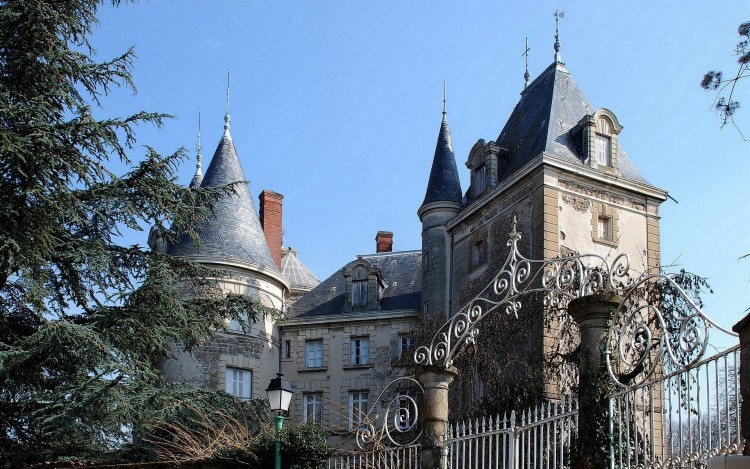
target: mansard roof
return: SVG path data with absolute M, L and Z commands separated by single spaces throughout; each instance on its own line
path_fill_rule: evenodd
M 422 205 L 440 201 L 447 201 L 461 203 L 462 199 L 462 192 L 449 129 L 445 113 L 444 112 L 438 137 L 425 197 Z
M 510 153 L 509 164 L 499 180 L 506 179 L 536 157 L 544 152 L 574 163 L 583 164 L 584 160 L 573 139 L 572 131 L 583 117 L 595 113 L 588 99 L 579 88 L 568 71 L 562 63 L 553 63 L 534 80 L 522 93 L 519 101 L 496 141 L 497 145 Z M 623 178 L 640 183 L 648 183 L 639 172 L 618 142 L 618 166 Z
M 169 247 L 169 254 L 181 256 L 198 256 L 214 258 L 218 261 L 224 260 L 240 262 L 279 272 L 271 256 L 253 201 L 248 185 L 242 167 L 231 137 L 227 128 L 217 147 L 210 164 L 201 182 L 201 187 L 216 187 L 237 182 L 242 182 L 234 186 L 236 193 L 226 195 L 216 202 L 213 213 L 205 223 L 195 229 L 201 242 L 200 249 L 189 237 L 185 236 L 177 243 Z
M 379 303 L 381 312 L 411 310 L 420 310 L 422 285 L 421 280 L 421 251 L 404 251 L 364 255 L 344 266 L 322 282 L 292 305 L 288 312 L 290 318 L 299 318 L 323 316 L 342 316 L 346 297 L 346 280 L 345 275 L 349 266 L 360 259 L 364 259 L 375 268 L 379 269 L 381 275 L 387 286 L 383 289 Z
M 295 252 L 290 246 L 285 252 L 281 260 L 282 274 L 290 284 L 291 290 L 310 290 L 320 284 L 320 280 L 300 261 Z

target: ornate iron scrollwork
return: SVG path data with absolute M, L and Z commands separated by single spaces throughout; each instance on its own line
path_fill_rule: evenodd
M 611 264 L 604 257 L 593 254 L 578 255 L 546 260 L 534 260 L 526 258 L 520 253 L 518 245 L 522 235 L 517 230 L 517 222 L 515 217 L 507 244 L 510 249 L 505 262 L 490 284 L 449 320 L 440 327 L 430 344 L 418 347 L 415 351 L 414 360 L 419 365 L 451 366 L 456 352 L 463 343 L 472 343 L 479 332 L 477 325 L 484 317 L 497 311 L 517 317 L 522 307 L 521 298 L 536 293 L 543 295 L 545 308 L 564 308 L 571 299 L 597 293 L 616 293 L 633 281 L 630 277 L 630 261 L 626 254 L 619 254 Z
M 377 407 L 373 407 L 368 414 L 363 417 L 355 434 L 357 444 L 360 449 L 375 450 L 391 446 L 407 446 L 417 443 L 422 435 L 418 403 L 424 390 L 420 383 L 413 377 L 399 377 L 388 383 L 376 400 L 379 403 L 384 402 L 384 413 L 376 413 Z M 395 393 L 395 397 L 390 395 Z

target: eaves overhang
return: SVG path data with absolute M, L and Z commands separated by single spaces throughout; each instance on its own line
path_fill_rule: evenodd
M 421 310 L 411 309 L 409 310 L 400 310 L 383 312 L 381 311 L 371 311 L 356 313 L 347 313 L 343 314 L 339 313 L 310 317 L 301 316 L 285 320 L 277 323 L 280 328 L 296 328 L 305 327 L 311 325 L 328 324 L 332 326 L 340 324 L 353 323 L 370 322 L 387 321 L 395 319 L 408 319 L 421 318 Z
M 557 168 L 569 173 L 583 176 L 591 180 L 608 184 L 625 190 L 642 194 L 655 199 L 660 203 L 666 201 L 668 197 L 668 192 L 652 185 L 629 180 L 615 175 L 602 172 L 589 167 L 573 163 L 546 152 L 542 152 L 513 174 L 508 179 L 504 180 L 491 190 L 472 202 L 467 208 L 460 212 L 457 216 L 447 223 L 447 229 L 450 230 L 462 223 L 484 207 L 487 202 L 499 196 L 538 168 L 546 165 L 553 168 Z

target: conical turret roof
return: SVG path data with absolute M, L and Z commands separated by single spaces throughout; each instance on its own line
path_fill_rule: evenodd
M 279 272 L 271 256 L 247 183 L 236 184 L 234 194 L 227 194 L 216 202 L 213 213 L 205 223 L 195 229 L 201 242 L 200 250 L 189 237 L 185 236 L 169 249 L 169 254 L 183 256 L 204 256 L 224 260 L 236 261 Z M 246 180 L 227 125 L 209 166 L 201 182 L 201 187 L 216 187 Z
M 497 139 L 496 144 L 511 154 L 508 165 L 499 180 L 504 180 L 543 152 L 556 156 L 568 161 L 583 164 L 583 158 L 574 141 L 574 136 L 572 131 L 583 117 L 594 113 L 590 102 L 577 85 L 564 65 L 556 61 L 541 73 L 522 93 L 520 99 Z M 642 183 L 648 183 L 641 175 L 618 142 L 618 166 L 623 178 Z
M 282 274 L 290 284 L 291 290 L 304 290 L 309 291 L 321 282 L 298 258 L 294 249 L 288 248 L 281 259 Z
M 462 197 L 460 182 L 449 129 L 445 112 L 444 111 L 431 170 L 425 197 L 422 205 L 441 201 L 445 201 L 461 203 Z

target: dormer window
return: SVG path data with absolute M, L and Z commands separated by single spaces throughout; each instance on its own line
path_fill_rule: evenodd
M 368 293 L 368 284 L 367 280 L 352 281 L 352 306 L 363 306 L 367 305 Z
M 476 170 L 476 191 L 477 195 L 481 194 L 484 192 L 486 185 L 486 165 L 482 163 Z
M 377 311 L 379 307 L 378 303 L 381 290 L 386 287 L 386 285 L 380 273 L 379 269 L 366 260 L 361 258 L 349 265 L 344 274 L 347 283 L 346 294 L 346 302 L 344 306 L 345 312 L 352 312 Z
M 618 150 L 617 139 L 622 127 L 612 112 L 603 108 L 590 115 L 585 116 L 579 122 L 575 132 L 582 143 L 582 158 L 592 167 L 618 176 L 617 154 Z
M 470 198 L 478 198 L 486 191 L 497 185 L 498 177 L 504 169 L 507 162 L 504 158 L 502 161 L 500 173 L 499 174 L 499 161 L 498 156 L 501 149 L 493 142 L 486 142 L 480 138 L 470 152 L 466 165 L 471 172 L 471 187 Z
M 611 153 L 611 138 L 603 135 L 597 134 L 595 140 L 596 138 L 596 146 L 595 150 L 596 154 L 596 159 L 597 163 L 604 166 L 610 167 L 612 166 Z

